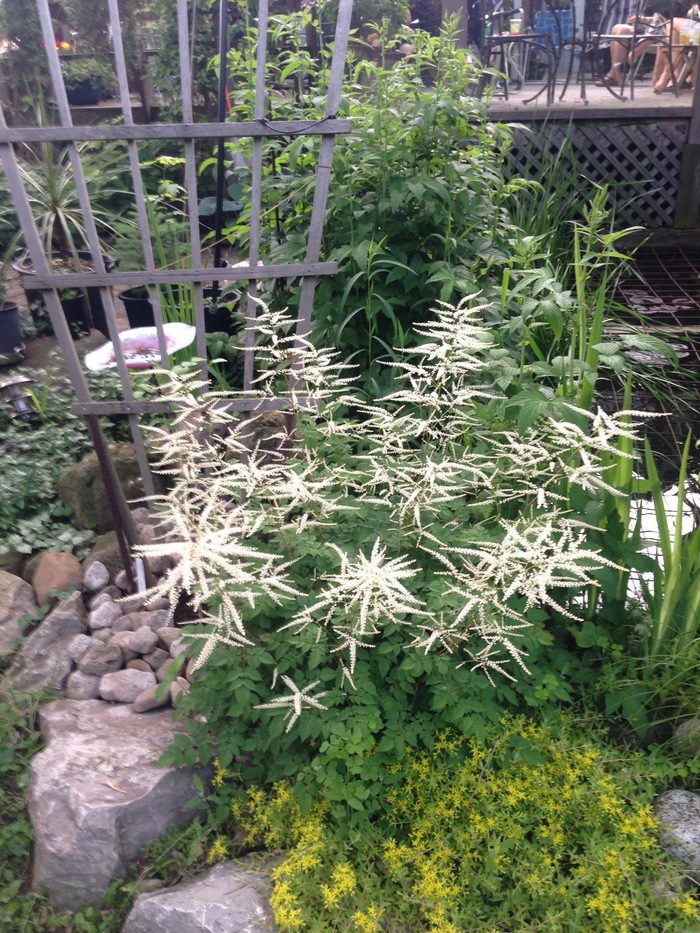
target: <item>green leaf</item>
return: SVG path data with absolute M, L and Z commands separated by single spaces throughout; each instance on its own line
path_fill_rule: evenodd
M 622 340 L 622 346 L 626 348 L 630 347 L 664 357 L 672 361 L 676 368 L 678 365 L 678 356 L 669 343 L 657 337 L 641 333 L 625 334 Z
M 533 389 L 520 392 L 511 398 L 506 405 L 506 409 L 519 408 L 518 425 L 518 430 L 523 433 L 550 409 L 550 400 L 538 389 Z
M 598 627 L 592 622 L 587 620 L 583 624 L 580 630 L 572 628 L 568 629 L 573 635 L 578 646 L 585 649 L 593 647 L 596 645 L 598 634 Z

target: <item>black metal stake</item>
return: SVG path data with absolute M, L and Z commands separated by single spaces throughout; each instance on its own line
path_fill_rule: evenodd
M 85 417 L 99 464 L 106 491 L 109 506 L 117 538 L 119 549 L 131 594 L 136 591 L 135 581 L 132 567 L 131 556 L 128 538 L 131 537 L 125 528 L 125 517 L 121 512 L 119 498 L 124 496 L 119 486 L 104 440 L 97 416 L 93 415 L 86 415 Z M 132 534 L 135 536 L 135 527 Z

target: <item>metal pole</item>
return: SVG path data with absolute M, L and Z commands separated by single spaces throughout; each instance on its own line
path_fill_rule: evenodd
M 219 138 L 217 157 L 216 199 L 215 222 L 214 265 L 217 269 L 222 266 L 221 255 L 222 247 L 221 243 L 223 226 L 223 208 L 225 177 L 225 138 Z M 219 15 L 219 51 L 220 61 L 218 115 L 218 123 L 224 123 L 226 119 L 227 52 L 228 51 L 227 16 L 228 11 L 227 0 L 219 0 L 220 4 Z M 214 309 L 217 305 L 219 290 L 218 280 L 213 281 L 211 302 Z
M 700 207 L 700 74 L 696 72 L 696 78 L 694 83 L 693 102 L 689 127 L 688 139 L 683 149 L 677 194 L 676 211 L 673 225 L 675 229 L 694 229 L 698 224 Z

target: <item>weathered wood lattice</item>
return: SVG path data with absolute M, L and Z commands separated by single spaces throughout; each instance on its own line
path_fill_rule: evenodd
M 78 400 L 73 409 L 87 418 L 98 455 L 119 490 L 97 421 L 97 414 L 127 413 L 147 495 L 153 495 L 153 484 L 138 414 L 168 409 L 162 403 L 135 401 L 119 337 L 111 286 L 148 285 L 157 329 L 161 365 L 169 366 L 158 284 L 193 283 L 197 356 L 206 361 L 203 283 L 215 280 L 249 281 L 245 336 L 244 395 L 230 400 L 229 407 L 240 410 L 285 408 L 285 398 L 259 400 L 252 392 L 254 358 L 257 281 L 274 278 L 302 278 L 302 285 L 296 335 L 301 340 L 309 333 L 316 277 L 337 272 L 336 263 L 319 261 L 335 134 L 350 132 L 350 120 L 337 120 L 352 10 L 352 0 L 340 0 L 324 118 L 317 121 L 268 122 L 265 108 L 268 23 L 268 0 L 259 0 L 254 115 L 252 123 L 194 123 L 187 0 L 177 0 L 179 52 L 183 123 L 135 125 L 130 100 L 118 0 L 109 0 L 114 56 L 124 125 L 73 126 L 61 70 L 49 7 L 49 0 L 36 0 L 59 118 L 59 126 L 9 128 L 0 107 L 0 156 L 35 271 L 31 286 L 40 288 Z M 245 137 L 253 139 L 249 268 L 204 268 L 200 238 L 194 139 L 217 140 Z M 313 203 L 304 263 L 284 265 L 258 264 L 260 254 L 261 196 L 264 139 L 287 134 L 311 134 L 321 136 Z M 13 144 L 45 141 L 65 143 L 69 154 L 95 271 L 66 274 L 56 273 L 44 251 L 19 172 Z M 146 268 L 134 272 L 106 271 L 76 142 L 87 140 L 126 140 Z M 150 139 L 178 139 L 184 143 L 191 257 L 190 269 L 156 270 L 136 141 Z M 109 334 L 113 342 L 124 401 L 96 402 L 91 398 L 56 289 L 89 287 L 100 287 Z M 127 508 L 120 496 L 117 505 L 131 546 L 137 540 Z
M 570 159 L 559 154 L 569 145 L 575 161 L 575 171 L 582 193 L 590 189 L 590 182 L 610 185 L 618 224 L 650 226 L 672 226 L 675 213 L 682 152 L 688 136 L 688 120 L 674 119 L 644 123 L 619 122 L 591 123 L 580 121 L 565 123 L 533 124 L 531 130 L 517 129 L 507 171 L 512 176 L 536 178 L 546 171 L 548 166 L 557 166 L 560 171 L 570 171 Z

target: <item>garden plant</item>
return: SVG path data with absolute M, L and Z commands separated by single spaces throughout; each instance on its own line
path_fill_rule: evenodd
M 695 711 L 700 694 L 697 670 L 699 533 L 670 532 L 646 413 L 633 411 L 639 375 L 633 351 L 653 353 L 675 370 L 679 360 L 670 345 L 631 328 L 606 331 L 616 278 L 629 258 L 611 212 L 615 191 L 509 178 L 504 168 L 512 129 L 487 122 L 484 105 L 470 96 L 480 74 L 447 23 L 439 37 L 420 31 L 410 37 L 413 53 L 387 67 L 404 11 L 388 2 L 377 50 L 357 39 L 340 111 L 353 119 L 352 132 L 337 142 L 323 249 L 341 272 L 318 282 L 312 335 L 304 341 L 295 336 L 296 282 L 274 282 L 262 292 L 256 324 L 256 397 L 268 403 L 284 395 L 289 408 L 241 417 L 221 406 L 237 392 L 244 332 L 211 336 L 208 383 L 194 359 L 137 378 L 137 393 L 170 401 L 173 417 L 150 424 L 150 454 L 169 485 L 152 503 L 170 537 L 141 546 L 144 557 L 180 554 L 155 589 L 186 622 L 187 650 L 174 661 L 157 697 L 186 669 L 193 682 L 175 710 L 185 727 L 161 763 L 210 766 L 214 776 L 196 821 L 145 853 L 128 878 L 113 884 L 107 910 L 57 915 L 28 889 L 31 829 L 19 811 L 30 756 L 41 744 L 34 727 L 35 705 L 11 696 L 0 711 L 0 807 L 9 824 L 0 831 L 0 926 L 10 932 L 116 933 L 144 876 L 172 883 L 207 864 L 259 850 L 275 854 L 271 905 L 280 931 L 545 931 L 549 933 L 689 933 L 700 929 L 700 907 L 686 870 L 662 853 L 652 800 L 670 786 L 696 789 L 700 763 L 665 744 L 676 720 Z M 56 474 L 88 448 L 87 434 L 56 392 L 39 399 L 39 426 L 3 425 L 5 471 L 0 481 L 0 529 L 4 545 L 23 551 L 82 544 L 55 504 Z M 266 144 L 262 254 L 276 263 L 303 259 L 319 140 L 279 137 Z M 323 31 L 306 10 L 301 23 L 317 33 L 318 55 L 307 44 L 298 14 L 272 17 L 269 118 L 321 119 L 328 60 Z M 188 261 L 180 155 L 148 143 L 141 151 L 158 266 Z M 73 254 L 82 233 L 66 154 L 50 147 L 23 165 L 47 248 Z M 126 266 L 142 262 L 129 197 L 108 148 L 85 150 L 105 235 Z M 250 9 L 239 7 L 229 60 L 231 117 L 250 120 L 256 32 Z M 248 142 L 229 145 L 226 245 L 246 256 L 251 203 Z M 194 55 L 201 106 L 209 108 L 216 66 L 204 37 Z M 163 15 L 162 90 L 174 72 L 172 5 L 152 4 Z M 640 506 L 653 502 L 660 531 L 659 554 L 642 535 Z M 676 464 L 681 518 L 693 444 L 690 436 Z M 188 296 L 171 294 L 167 315 L 187 315 Z M 194 33 L 206 32 L 216 9 L 206 2 Z M 199 153 L 204 192 L 215 161 Z M 622 405 L 600 405 L 609 385 L 617 387 Z M 199 212 L 206 224 L 212 198 L 203 197 Z M 50 169 L 50 187 L 36 181 Z

